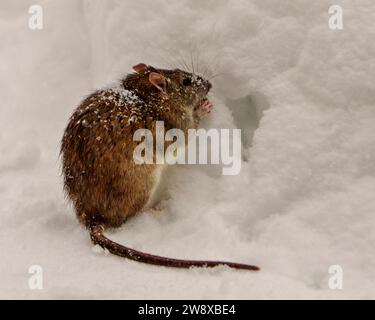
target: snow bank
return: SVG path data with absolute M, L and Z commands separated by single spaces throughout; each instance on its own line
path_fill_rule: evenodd
M 40 1 L 44 9 L 44 30 L 32 31 L 27 28 L 28 8 L 39 1 L 3 1 L 0 5 L 0 83 L 1 106 L 0 161 L 1 230 L 0 297 L 5 298 L 274 298 L 375 298 L 375 216 L 375 83 L 374 15 L 375 4 L 370 0 L 336 1 L 344 9 L 344 31 L 333 31 L 328 28 L 328 11 L 331 1 L 290 0 L 216 1 Z M 244 162 L 239 176 L 220 176 L 218 168 L 188 166 L 172 168 L 168 200 L 164 202 L 162 212 L 142 214 L 111 234 L 112 238 L 148 252 L 182 258 L 217 258 L 257 264 L 263 268 L 259 273 L 240 272 L 222 268 L 211 270 L 175 270 L 138 264 L 107 255 L 91 246 L 87 233 L 79 227 L 72 210 L 63 197 L 58 154 L 59 142 L 68 117 L 84 95 L 130 71 L 132 65 L 142 61 L 166 68 L 190 62 L 192 58 L 201 73 L 207 66 L 216 76 L 213 80 L 216 109 L 204 127 L 228 128 L 241 127 L 247 135 L 248 162 Z M 339 264 L 344 269 L 344 290 L 330 290 L 328 267 Z M 28 268 L 34 264 L 43 266 L 44 290 L 30 290 Z

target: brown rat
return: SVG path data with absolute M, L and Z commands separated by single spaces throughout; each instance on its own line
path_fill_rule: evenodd
M 183 130 L 187 137 L 187 130 L 197 127 L 201 118 L 212 110 L 212 105 L 206 98 L 211 86 L 210 82 L 199 76 L 178 69 L 172 70 L 158 69 L 141 63 L 133 67 L 134 73 L 127 75 L 117 87 L 97 91 L 84 99 L 71 117 L 64 134 L 61 147 L 65 191 L 72 202 L 79 220 L 90 232 L 92 241 L 107 249 L 113 254 L 152 264 L 184 268 L 195 267 L 213 267 L 219 265 L 227 265 L 236 269 L 259 270 L 257 266 L 218 261 L 200 261 L 173 259 L 147 254 L 118 244 L 105 237 L 103 233 L 106 228 L 121 226 L 127 218 L 144 210 L 149 204 L 158 181 L 158 173 L 162 166 L 158 164 L 136 164 L 133 158 L 133 151 L 139 142 L 133 140 L 133 134 L 138 129 L 145 128 L 156 134 L 156 121 L 164 121 L 165 131 L 174 128 Z

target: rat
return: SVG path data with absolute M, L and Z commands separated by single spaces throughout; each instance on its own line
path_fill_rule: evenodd
M 258 266 L 222 261 L 206 261 L 175 259 L 145 253 L 114 242 L 104 235 L 105 229 L 120 227 L 130 217 L 147 209 L 152 205 L 154 193 L 158 186 L 163 165 L 157 164 L 136 164 L 133 158 L 133 151 L 139 143 L 132 138 L 136 129 L 147 128 L 155 135 L 156 121 L 163 121 L 165 129 L 179 128 L 187 135 L 188 130 L 197 128 L 202 117 L 210 113 L 214 106 L 206 97 L 212 86 L 209 81 L 198 75 L 178 69 L 159 69 L 143 63 L 133 66 L 133 72 L 124 77 L 116 86 L 96 91 L 84 99 L 70 118 L 61 142 L 62 171 L 64 179 L 64 191 L 73 204 L 79 222 L 89 230 L 92 242 L 100 246 L 115 255 L 150 264 L 179 268 L 227 266 L 238 269 L 251 270 L 259 270 Z

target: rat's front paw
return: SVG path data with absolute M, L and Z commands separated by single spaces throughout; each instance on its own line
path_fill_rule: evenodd
M 202 118 L 211 112 L 213 108 L 213 104 L 207 99 L 205 99 L 200 106 L 199 105 L 195 112 L 197 113 L 198 117 Z

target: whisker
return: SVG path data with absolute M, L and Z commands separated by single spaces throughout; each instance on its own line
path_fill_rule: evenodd
M 195 47 L 196 51 L 196 66 L 197 72 L 199 75 L 200 71 L 200 51 L 198 47 L 198 46 Z
M 189 71 L 190 68 L 189 68 L 188 64 L 184 58 L 180 50 L 179 52 L 178 50 L 177 54 L 181 63 L 182 68 L 180 69 L 186 69 L 184 70 Z
M 157 43 L 155 43 L 151 45 L 153 46 L 153 47 L 158 49 L 163 52 L 164 52 L 164 54 L 168 56 L 167 60 L 162 54 L 158 53 L 159 58 L 165 63 L 167 67 L 170 67 L 172 62 L 173 68 L 179 67 L 177 66 L 181 64 L 175 56 L 174 52 L 173 52 L 170 50 L 168 50 L 164 47 Z
M 217 73 L 213 75 L 210 77 L 209 76 L 209 80 L 211 80 L 219 76 L 222 76 L 226 74 L 225 72 L 220 72 L 222 73 Z
M 195 73 L 194 64 L 192 53 L 191 48 L 190 51 L 190 57 L 192 69 L 192 73 L 194 74 Z

